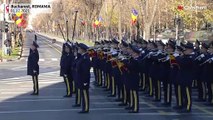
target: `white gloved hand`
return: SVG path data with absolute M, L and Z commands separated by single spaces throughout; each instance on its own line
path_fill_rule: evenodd
M 86 84 L 88 83 L 84 83 L 84 86 L 88 85 Z
M 205 57 L 205 55 L 203 54 L 201 54 L 201 58 Z
M 174 53 L 173 55 L 174 57 L 178 57 L 180 55 L 178 53 Z

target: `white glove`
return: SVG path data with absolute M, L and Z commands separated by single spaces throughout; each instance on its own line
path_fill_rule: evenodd
M 142 54 L 146 52 L 144 51 L 143 49 Z
M 86 84 L 88 83 L 84 83 L 84 86 L 88 85 Z
M 201 54 L 201 58 L 205 57 L 205 55 L 203 54 Z
M 33 69 L 33 73 L 36 73 L 38 71 L 34 70 Z
M 168 55 L 166 58 L 166 61 L 170 59 L 170 57 Z
M 178 57 L 180 55 L 178 53 L 174 53 L 173 55 L 174 57 Z

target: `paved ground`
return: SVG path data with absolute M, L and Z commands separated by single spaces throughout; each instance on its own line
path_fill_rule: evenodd
M 70 120 L 68 119 L 77 120 L 144 120 L 190 120 L 188 119 L 197 120 L 213 120 L 213 107 L 209 107 L 205 106 L 201 103 L 193 102 L 192 113 L 186 114 L 180 114 L 170 108 L 163 107 L 158 103 L 154 103 L 151 98 L 142 97 L 144 96 L 140 92 L 140 113 L 136 114 L 131 114 L 122 107 L 119 107 L 117 102 L 114 102 L 114 98 L 105 97 L 109 94 L 101 88 L 94 87 L 91 83 L 90 96 L 91 101 L 90 108 L 90 114 L 77 114 L 82 109 L 71 107 L 74 103 L 75 98 L 65 98 L 61 97 L 65 94 L 65 86 L 61 77 L 59 77 L 59 73 L 60 47 L 62 43 L 51 44 L 47 37 L 38 37 L 38 43 L 40 46 L 39 50 L 40 54 L 40 67 L 41 73 L 39 77 L 40 92 L 40 96 L 30 96 L 32 89 L 32 84 L 31 77 L 26 75 L 26 60 L 29 50 L 29 46 L 33 39 L 34 38 L 32 33 L 27 33 L 27 41 L 25 43 L 24 51 L 22 59 L 19 61 L 4 63 L 0 63 L 0 120 Z M 194 99 L 197 93 L 194 90 L 193 97 Z M 93 76 L 92 76 L 91 82 L 95 81 Z

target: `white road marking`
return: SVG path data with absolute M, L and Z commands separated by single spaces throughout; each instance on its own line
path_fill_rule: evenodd
M 52 61 L 58 61 L 58 59 L 56 58 L 51 58 Z
M 43 62 L 44 61 L 46 60 L 44 59 L 39 59 L 39 61 Z

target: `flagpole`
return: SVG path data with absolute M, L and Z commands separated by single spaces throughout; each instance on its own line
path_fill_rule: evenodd
M 68 25 L 68 21 L 67 19 L 66 24 L 67 36 L 67 41 L 69 41 L 69 36 Z
M 60 26 L 60 24 L 58 24 L 59 29 L 61 33 L 64 40 L 65 42 L 66 40 L 62 30 Z
M 74 26 L 73 30 L 72 41 L 74 41 L 75 30 L 76 28 L 77 19 L 77 15 L 78 11 L 76 9 L 75 13 Z

